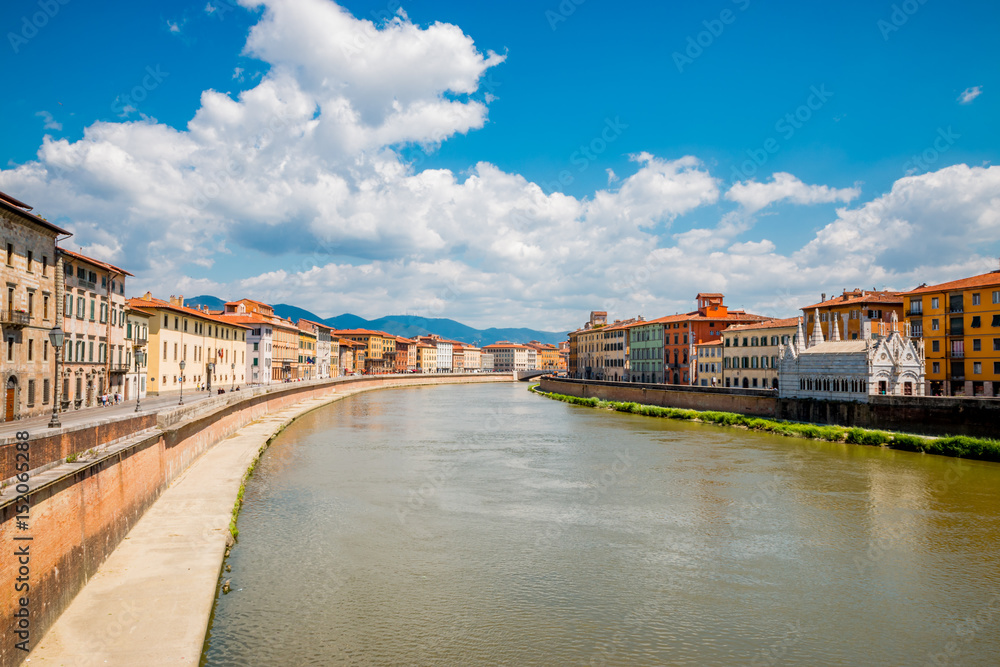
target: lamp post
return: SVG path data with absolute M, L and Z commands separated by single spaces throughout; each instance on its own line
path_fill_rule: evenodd
M 183 393 L 184 375 L 184 371 L 186 366 L 186 362 L 182 359 L 179 363 L 179 367 L 181 372 L 181 378 L 180 397 L 178 405 L 183 405 Z
M 133 345 L 136 376 L 136 403 L 135 412 L 140 412 L 140 400 L 141 396 L 140 383 L 140 378 L 142 361 L 141 356 L 141 346 L 137 345 Z
M 65 333 L 58 325 L 49 331 L 49 340 L 54 349 L 55 359 L 54 398 L 52 416 L 48 426 L 51 428 L 58 428 L 62 426 L 58 416 L 59 392 L 59 367 L 60 355 L 65 338 Z
M 235 390 L 234 389 L 235 383 L 235 363 L 234 361 L 231 365 L 232 378 L 231 391 Z

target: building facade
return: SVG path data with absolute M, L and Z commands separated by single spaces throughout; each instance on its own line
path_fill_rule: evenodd
M 209 312 L 183 306 L 183 296 L 171 296 L 169 301 L 154 298 L 148 291 L 143 297 L 130 299 L 127 306 L 150 313 L 148 341 L 147 393 L 156 396 L 222 389 L 228 391 L 246 383 L 247 332 L 250 328 Z M 186 364 L 183 373 L 180 364 L 182 360 Z
M 149 325 L 155 314 L 136 308 L 128 307 L 126 311 L 126 320 L 125 343 L 127 351 L 127 365 L 129 369 L 125 376 L 124 399 L 128 401 L 146 397 L 148 353 Z
M 697 369 L 696 382 L 698 386 L 713 387 L 721 387 L 723 380 L 723 353 L 724 349 L 722 340 L 717 340 L 695 345 Z
M 906 319 L 911 326 L 911 334 L 922 341 L 927 362 L 926 377 L 928 395 L 969 396 L 1000 396 L 1000 270 L 931 286 L 925 285 L 904 293 Z
M 833 336 L 829 324 L 835 315 L 840 323 L 842 340 L 856 340 L 861 337 L 864 321 L 878 321 L 889 323 L 894 313 L 898 322 L 903 320 L 903 298 L 899 292 L 855 289 L 850 291 L 844 290 L 842 295 L 827 300 L 825 293 L 821 295 L 821 302 L 802 307 L 805 330 L 812 331 L 814 324 L 814 318 L 818 316 L 824 336 L 828 339 Z
M 813 331 L 807 347 L 800 322 L 794 340 L 784 347 L 779 358 L 779 397 L 786 398 L 867 402 L 872 395 L 918 396 L 924 394 L 924 357 L 921 340 L 909 337 L 906 325 L 900 326 L 899 321 L 883 322 L 863 322 L 859 338 L 845 341 L 838 338 L 838 328 L 833 328 L 834 338 L 829 341 L 824 340 L 820 320 L 814 319 Z
M 362 329 L 354 329 L 350 330 L 334 330 L 334 334 L 340 337 L 360 343 L 364 346 L 364 357 L 361 365 L 358 365 L 358 359 L 355 360 L 356 369 L 367 374 L 377 374 L 392 373 L 395 366 L 396 345 L 395 336 L 384 332 Z
M 417 365 L 416 370 L 420 373 L 436 373 L 438 368 L 437 361 L 437 346 L 424 342 L 420 342 L 416 344 L 417 358 Z
M 491 354 L 493 358 L 493 371 L 498 372 L 504 372 L 532 370 L 537 359 L 534 349 L 527 346 L 506 341 L 501 341 L 482 347 L 483 354 Z
M 729 387 L 779 389 L 778 362 L 782 349 L 790 343 L 794 344 L 801 318 L 787 318 L 746 325 L 733 325 L 723 331 L 724 348 L 724 364 L 721 377 L 724 386 Z M 829 322 L 830 331 L 837 330 L 836 340 L 840 340 L 839 331 L 834 322 Z
M 0 419 L 7 421 L 39 415 L 51 412 L 54 393 L 52 384 L 55 377 L 55 354 L 49 350 L 49 332 L 58 324 L 62 324 L 61 303 L 62 275 L 57 276 L 56 261 L 56 237 L 70 233 L 31 213 L 32 207 L 0 192 L 0 234 L 3 238 L 4 262 L 0 264 L 0 273 L 4 281 L 3 302 L 0 308 L 0 327 L 4 347 L 0 362 L 5 397 L 0 410 Z
M 99 405 L 102 396 L 124 396 L 125 375 L 129 369 L 126 345 L 125 290 L 125 277 L 133 275 L 119 267 L 60 248 L 58 258 L 64 278 L 63 328 L 65 335 L 60 375 L 62 379 L 61 396 L 63 406 L 77 409 Z

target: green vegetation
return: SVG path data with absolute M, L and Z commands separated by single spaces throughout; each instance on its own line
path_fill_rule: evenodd
M 66 457 L 66 461 L 67 463 L 71 463 L 76 462 L 79 456 L 76 452 Z
M 595 398 L 583 398 L 540 391 L 537 384 L 529 387 L 529 391 L 557 400 L 576 405 L 601 408 L 646 416 L 700 422 L 766 432 L 786 436 L 870 446 L 880 446 L 907 451 L 1000 462 L 1000 441 L 996 440 L 963 436 L 953 436 L 941 438 L 931 438 L 868 429 L 801 423 L 755 417 L 735 413 L 669 408 L 627 402 L 605 401 Z

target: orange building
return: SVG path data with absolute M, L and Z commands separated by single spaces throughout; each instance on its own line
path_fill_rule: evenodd
M 931 286 L 923 285 L 902 295 L 906 305 L 906 314 L 911 336 L 924 339 L 926 365 L 926 395 L 1000 396 L 1000 270 L 988 273 Z
M 804 319 L 804 330 L 810 333 L 813 329 L 817 309 L 825 340 L 831 339 L 830 321 L 835 315 L 840 329 L 840 337 L 844 340 L 855 340 L 861 338 L 862 322 L 868 320 L 890 323 L 894 312 L 898 322 L 903 320 L 903 298 L 900 292 L 855 289 L 850 291 L 845 290 L 842 295 L 826 300 L 826 294 L 822 294 L 820 302 L 802 308 Z
M 760 315 L 751 314 L 741 310 L 730 310 L 724 303 L 724 295 L 720 293 L 699 293 L 696 297 L 697 311 L 660 318 L 646 323 L 663 324 L 664 378 L 666 383 L 679 384 L 695 384 L 697 376 L 697 362 L 696 345 L 720 339 L 721 333 L 726 327 L 736 324 L 745 324 L 763 321 L 771 318 Z
M 536 368 L 546 370 L 560 370 L 560 355 L 559 350 L 556 346 L 533 340 L 526 344 L 536 350 Z
M 395 367 L 396 349 L 396 336 L 384 332 L 362 329 L 354 329 L 350 330 L 333 330 L 334 335 L 364 344 L 364 359 L 362 365 L 357 365 L 359 360 L 355 360 L 357 370 L 369 374 L 377 374 L 392 373 Z

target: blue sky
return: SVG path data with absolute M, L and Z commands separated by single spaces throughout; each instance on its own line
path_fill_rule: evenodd
M 348 311 L 370 317 L 401 312 L 452 317 L 476 325 L 576 326 L 591 308 L 651 317 L 690 308 L 696 290 L 724 291 L 732 304 L 783 317 L 827 292 L 858 286 L 903 288 L 988 270 L 1000 250 L 997 174 L 1000 6 L 990 2 L 686 3 L 510 2 L 506 3 L 274 1 L 133 3 L 115 7 L 11 0 L 0 9 L 5 39 L 0 51 L 7 82 L 0 187 L 76 233 L 69 245 L 134 270 L 136 290 L 290 301 L 326 316 Z M 260 140 L 281 104 L 287 122 Z

